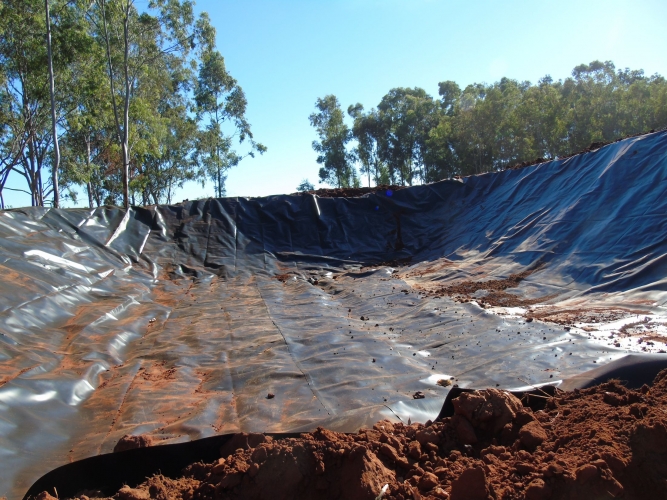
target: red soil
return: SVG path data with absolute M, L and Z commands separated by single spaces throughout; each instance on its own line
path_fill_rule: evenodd
M 359 197 L 369 193 L 376 193 L 385 194 L 387 190 L 395 191 L 409 187 L 410 186 L 388 185 L 380 185 L 373 187 L 349 188 L 325 188 L 294 194 L 313 194 L 318 196 L 321 198 L 330 198 L 339 197 L 350 198 Z
M 432 499 L 471 500 L 510 499 L 543 500 L 639 499 L 667 498 L 667 369 L 657 376 L 653 386 L 631 391 L 617 381 L 548 398 L 545 410 L 533 412 L 511 394 L 494 389 L 460 394 L 454 401 L 455 415 L 434 423 L 405 425 L 382 421 L 355 434 L 341 434 L 321 428 L 296 438 L 274 440 L 262 434 L 238 434 L 221 450 L 221 458 L 213 464 L 195 463 L 184 469 L 182 478 L 172 479 L 157 475 L 135 488 L 125 487 L 114 496 L 119 500 L 160 499 L 337 499 L 377 499 L 387 484 L 383 499 Z

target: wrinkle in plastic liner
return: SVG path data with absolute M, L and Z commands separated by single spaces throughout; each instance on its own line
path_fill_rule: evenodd
M 311 430 L 320 425 L 349 433 L 382 419 L 421 421 L 437 417 L 450 387 L 529 387 L 564 380 L 627 357 L 630 343 L 619 349 L 589 331 L 539 319 L 539 311 L 625 310 L 633 329 L 662 321 L 667 293 L 667 241 L 664 237 L 667 211 L 667 133 L 661 132 L 619 141 L 591 153 L 519 169 L 350 198 L 319 198 L 311 195 L 213 199 L 142 208 L 55 209 L 33 208 L 0 212 L 0 496 L 19 499 L 38 477 L 63 464 L 110 451 L 124 434 L 149 434 L 162 445 L 239 431 L 292 432 Z M 433 290 L 464 281 L 501 280 L 530 269 L 533 273 L 505 292 L 539 305 L 532 321 L 512 309 L 482 307 L 483 291 L 465 301 Z M 646 348 L 629 335 L 637 351 Z

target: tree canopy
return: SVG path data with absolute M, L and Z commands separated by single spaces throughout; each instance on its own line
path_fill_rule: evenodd
M 475 83 L 462 88 L 456 82 L 444 81 L 438 84 L 439 100 L 420 88 L 393 88 L 385 95 L 377 106 L 366 111 L 360 102 L 347 108 L 352 122 L 351 129 L 344 123 L 337 98 L 331 94 L 317 103 L 319 113 L 310 117 L 322 139 L 312 145 L 320 155 L 317 161 L 326 165 L 320 172 L 321 180 L 340 186 L 336 172 L 345 166 L 350 177 L 354 176 L 353 159 L 369 184 L 431 182 L 450 177 L 502 170 L 512 165 L 541 158 L 553 159 L 582 150 L 595 142 L 605 142 L 667 126 L 667 83 L 661 75 L 646 76 L 642 70 L 616 69 L 612 61 L 595 61 L 574 68 L 570 77 L 556 82 L 547 75 L 535 84 L 506 78 L 492 84 Z M 321 150 L 336 155 L 339 161 L 326 163 L 328 156 L 322 156 Z M 313 116 L 326 116 L 326 120 L 314 123 Z M 329 124 L 323 130 L 321 123 Z
M 10 175 L 25 178 L 24 191 L 31 195 L 32 205 L 50 205 L 61 191 L 61 198 L 76 200 L 78 185 L 88 193 L 88 205 L 170 203 L 175 189 L 189 180 L 213 181 L 217 196 L 224 195 L 226 172 L 244 158 L 267 150 L 255 141 L 246 117 L 247 100 L 241 87 L 225 68 L 224 58 L 215 47 L 215 30 L 205 13 L 196 18 L 191 0 L 151 0 L 139 9 L 134 0 L 4 0 L 0 5 L 0 201 Z M 241 143 L 243 151 L 234 150 Z

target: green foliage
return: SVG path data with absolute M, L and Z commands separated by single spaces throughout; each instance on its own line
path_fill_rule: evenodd
M 352 163 L 354 156 L 347 150 L 346 145 L 352 138 L 350 130 L 344 122 L 344 115 L 338 100 L 335 95 L 328 95 L 323 98 L 318 98 L 316 105 L 318 112 L 311 114 L 309 118 L 311 124 L 317 131 L 320 140 L 312 142 L 312 147 L 318 153 L 317 162 L 323 166 L 319 171 L 320 180 L 339 187 L 351 187 L 356 176 Z
M 353 138 L 357 141 L 357 145 L 353 150 L 354 157 L 361 163 L 360 172 L 367 175 L 368 184 L 369 188 L 371 184 L 371 175 L 376 184 L 388 183 L 389 172 L 384 161 L 380 158 L 379 142 L 383 137 L 384 132 L 378 111 L 372 108 L 368 113 L 363 113 L 363 106 L 359 104 L 348 106 L 348 113 L 354 120 L 352 131 Z
M 222 197 L 225 193 L 226 171 L 237 165 L 246 156 L 254 157 L 255 153 L 264 154 L 266 147 L 254 141 L 250 126 L 245 117 L 247 102 L 244 92 L 235 79 L 227 72 L 223 56 L 210 45 L 215 32 L 203 19 L 198 27 L 204 38 L 199 73 L 195 88 L 195 99 L 197 118 L 204 123 L 203 129 L 199 130 L 195 143 L 196 147 L 195 157 L 200 169 L 199 179 L 207 178 L 213 181 L 217 196 Z M 251 146 L 245 155 L 238 155 L 233 149 L 233 140 L 238 137 L 239 144 L 247 140 Z M 225 134 L 224 126 L 232 131 Z
M 224 193 L 225 172 L 245 157 L 264 152 L 267 148 L 255 142 L 245 115 L 247 101 L 241 88 L 225 69 L 224 60 L 215 47 L 215 31 L 205 13 L 196 18 L 190 0 L 151 0 L 139 11 L 134 0 L 49 0 L 51 11 L 57 128 L 62 158 L 59 169 L 60 185 L 66 196 L 75 199 L 77 185 L 87 190 L 89 206 L 137 202 L 144 204 L 170 202 L 175 189 L 189 180 L 213 179 L 218 195 Z M 50 132 L 50 109 L 46 57 L 44 0 L 4 0 L 0 5 L 0 195 L 9 175 L 23 176 L 34 206 L 48 204 L 53 191 L 46 173 L 53 165 L 53 141 Z M 250 146 L 244 153 L 235 153 L 233 143 L 237 140 Z
M 421 88 L 395 88 L 385 95 L 378 106 L 378 120 L 384 133 L 379 142 L 379 156 L 387 166 L 391 183 L 411 184 L 418 178 L 427 182 L 430 178 L 429 165 L 425 163 L 426 145 L 429 130 L 436 126 L 439 118 L 439 107 L 437 102 Z
M 396 88 L 389 91 L 375 109 L 365 112 L 362 104 L 351 105 L 347 111 L 353 122 L 351 132 L 355 143 L 350 152 L 360 166 L 361 173 L 366 175 L 368 184 L 430 182 L 458 175 L 467 175 L 500 170 L 515 164 L 540 158 L 551 159 L 584 149 L 594 142 L 611 141 L 621 137 L 667 127 L 667 83 L 661 75 L 646 77 L 641 70 L 617 70 L 611 62 L 596 61 L 575 67 L 571 77 L 559 82 L 546 75 L 535 84 L 504 78 L 492 84 L 473 84 L 461 89 L 454 81 L 439 82 L 439 102 L 419 88 Z M 336 130 L 345 131 L 345 126 L 336 114 Z M 329 175 L 321 179 L 334 184 L 338 181 Z M 338 146 L 339 156 L 344 149 Z
M 313 191 L 316 187 L 307 179 L 303 179 L 296 189 L 299 192 Z

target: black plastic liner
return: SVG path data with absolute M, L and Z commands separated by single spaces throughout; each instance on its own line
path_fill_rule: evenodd
M 44 491 L 56 493 L 64 497 L 71 497 L 84 490 L 97 491 L 110 497 L 126 484 L 133 488 L 144 482 L 146 478 L 159 473 L 167 477 L 178 478 L 186 466 L 196 462 L 212 463 L 219 458 L 230 454 L 244 443 L 237 441 L 233 442 L 234 434 L 226 434 L 179 444 L 135 449 L 92 457 L 59 467 L 45 475 L 33 484 L 23 499 L 27 500 Z M 631 355 L 619 360 L 569 379 L 564 385 L 567 390 L 587 388 L 614 379 L 621 379 L 628 388 L 638 388 L 653 381 L 658 373 L 667 367 L 667 358 L 663 356 Z M 553 396 L 557 389 L 552 385 L 545 385 L 532 390 L 512 393 L 534 411 L 543 410 L 546 404 L 545 396 Z M 475 389 L 455 387 L 450 389 L 437 419 L 454 416 L 454 407 L 452 401 L 462 393 Z M 270 434 L 275 439 L 300 437 L 298 433 Z
M 37 478 L 62 464 L 109 452 L 123 435 L 146 433 L 165 445 L 241 431 L 287 433 L 311 430 L 320 425 L 348 433 L 383 418 L 423 421 L 437 417 L 448 391 L 436 381 L 453 377 L 458 387 L 498 387 L 525 391 L 536 385 L 563 381 L 626 356 L 628 351 L 557 325 L 495 314 L 473 302 L 459 303 L 447 296 L 423 295 L 422 290 L 463 280 L 501 279 L 529 269 L 535 271 L 509 293 L 550 304 L 622 308 L 637 317 L 663 317 L 667 286 L 667 195 L 667 133 L 661 132 L 620 141 L 587 154 L 520 169 L 351 198 L 319 198 L 311 195 L 205 200 L 171 206 L 56 210 L 35 208 L 0 212 L 0 228 L 0 495 L 20 499 Z M 418 390 L 427 397 L 412 399 Z

